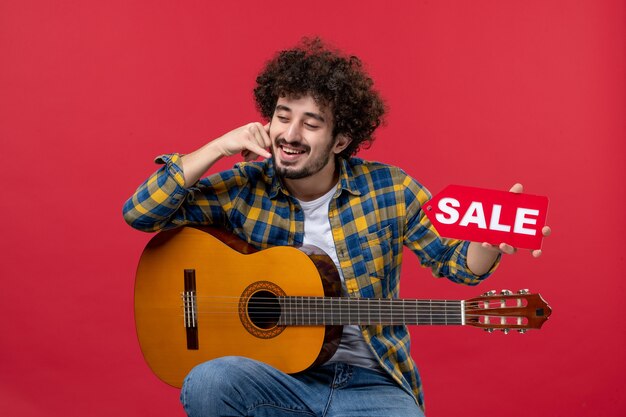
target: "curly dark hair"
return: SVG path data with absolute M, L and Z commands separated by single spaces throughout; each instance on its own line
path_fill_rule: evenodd
M 370 147 L 374 139 L 373 133 L 383 120 L 386 109 L 385 103 L 373 86 L 373 81 L 364 70 L 360 59 L 355 56 L 346 56 L 339 51 L 328 48 L 320 38 L 304 38 L 294 49 L 279 51 L 266 65 L 257 78 L 254 93 L 257 107 L 263 117 L 271 120 L 279 97 L 291 97 L 298 98 L 310 94 L 318 105 L 328 107 L 332 113 L 334 121 L 333 136 L 343 134 L 351 139 L 351 143 L 340 155 L 346 158 L 357 153 L 361 147 Z

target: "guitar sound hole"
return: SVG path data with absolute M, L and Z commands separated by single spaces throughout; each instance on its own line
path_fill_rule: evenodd
M 276 295 L 268 291 L 258 291 L 251 296 L 248 302 L 248 316 L 253 324 L 257 327 L 263 329 L 271 329 L 277 325 L 281 314 L 281 309 Z

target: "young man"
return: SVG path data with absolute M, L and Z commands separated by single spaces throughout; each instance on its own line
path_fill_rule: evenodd
M 295 49 L 279 52 L 258 76 L 254 92 L 259 111 L 268 123 L 252 123 L 233 130 L 188 155 L 171 154 L 157 158 L 164 166 L 149 178 L 124 205 L 126 222 L 139 230 L 154 231 L 186 225 L 220 225 L 259 249 L 280 245 L 314 244 L 331 256 L 341 276 L 346 297 L 398 298 L 402 246 L 416 252 L 422 265 L 431 268 L 435 276 L 474 286 L 495 270 L 501 253 L 515 253 L 515 249 L 503 243 L 500 247 L 439 238 L 421 208 L 430 197 L 427 190 L 398 168 L 352 157 L 362 145 L 372 141 L 372 135 L 383 119 L 384 104 L 358 59 L 330 50 L 317 39 L 305 41 Z M 410 354 L 410 336 L 405 326 L 345 326 L 340 346 L 328 363 L 300 374 L 287 375 L 263 363 L 236 357 L 221 358 L 196 366 L 186 378 L 180 398 L 189 416 L 422 416 L 423 400 L 420 378 Z M 200 179 L 219 159 L 241 153 L 247 161 L 229 170 Z M 511 190 L 521 192 L 521 185 Z

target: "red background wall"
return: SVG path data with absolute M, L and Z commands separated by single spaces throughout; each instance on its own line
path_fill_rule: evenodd
M 469 298 L 492 288 L 528 288 L 542 293 L 555 311 L 543 330 L 523 335 L 487 334 L 472 328 L 413 328 L 413 354 L 424 376 L 428 416 L 624 416 L 625 329 L 621 304 L 624 294 L 625 60 L 626 10 L 623 1 L 563 0 L 523 1 L 424 1 L 296 2 L 110 1 L 104 2 L 5 0 L 0 5 L 0 133 L 3 173 L 0 310 L 0 411 L 10 416 L 182 416 L 177 391 L 156 379 L 143 362 L 134 332 L 132 304 L 134 269 L 148 236 L 127 227 L 120 216 L 122 203 L 154 168 L 151 159 L 161 152 L 187 152 L 235 127 L 257 119 L 250 94 L 256 72 L 275 50 L 294 45 L 302 35 L 317 34 L 363 59 L 390 107 L 388 125 L 378 132 L 378 142 L 361 156 L 400 165 L 436 193 L 450 182 L 503 190 L 520 180 L 529 192 L 551 197 L 548 219 L 555 232 L 544 243 L 544 256 L 536 261 L 525 252 L 506 259 L 497 274 L 479 288 L 465 288 L 432 278 L 411 255 L 405 257 L 403 296 L 426 298 Z

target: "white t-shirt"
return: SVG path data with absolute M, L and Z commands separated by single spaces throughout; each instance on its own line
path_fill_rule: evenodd
M 336 190 L 334 186 L 328 193 L 312 201 L 298 201 L 304 212 L 304 244 L 318 247 L 331 257 L 339 273 L 345 293 L 345 282 L 336 251 L 328 215 L 330 202 Z M 328 362 L 343 362 L 362 367 L 382 370 L 377 359 L 365 341 L 358 325 L 345 325 L 340 345 L 334 355 Z

